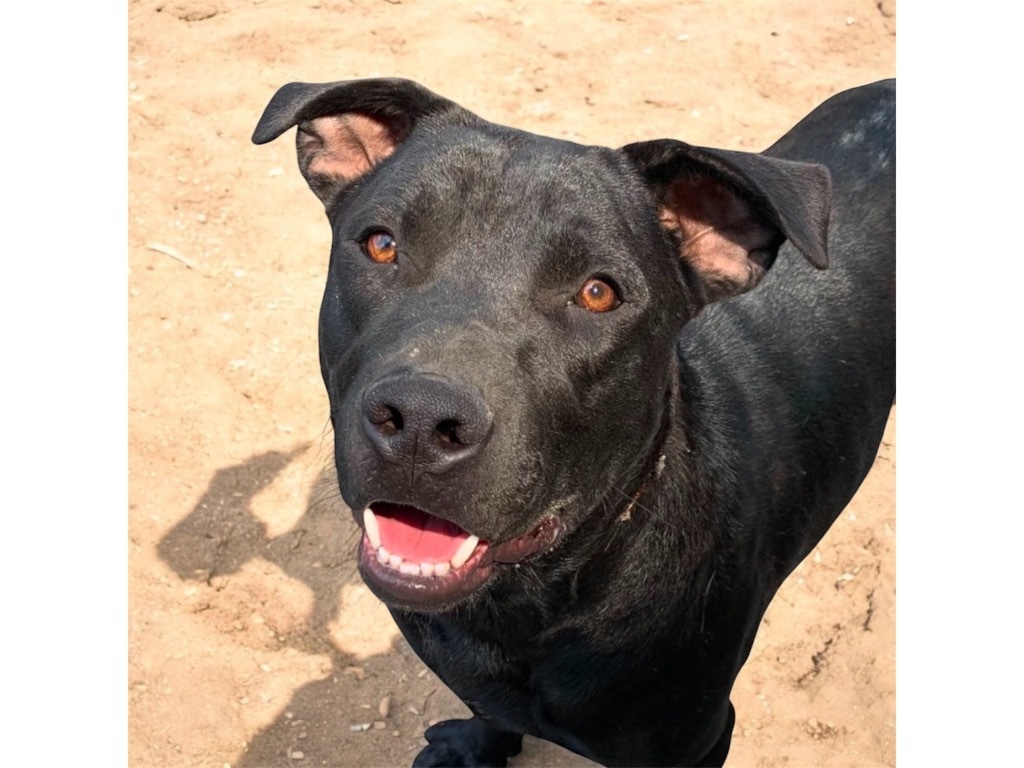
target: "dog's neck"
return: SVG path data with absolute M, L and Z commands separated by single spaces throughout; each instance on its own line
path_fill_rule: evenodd
M 617 517 L 617 522 L 626 522 L 632 519 L 633 511 L 640 503 L 641 497 L 650 490 L 665 468 L 666 460 L 666 445 L 675 419 L 674 404 L 677 400 L 674 386 L 669 386 L 665 396 L 665 415 L 653 442 L 653 448 L 648 454 L 644 462 L 644 467 L 638 475 L 641 479 L 635 491 L 628 497 L 628 501 Z

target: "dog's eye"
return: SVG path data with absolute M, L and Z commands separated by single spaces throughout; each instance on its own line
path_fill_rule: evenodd
M 607 281 L 599 277 L 591 277 L 583 285 L 575 296 L 575 304 L 589 311 L 601 313 L 611 311 L 620 305 L 621 301 L 615 288 Z
M 373 262 L 383 264 L 395 262 L 397 258 L 397 242 L 388 232 L 376 231 L 370 233 L 364 240 L 362 246 L 365 253 Z

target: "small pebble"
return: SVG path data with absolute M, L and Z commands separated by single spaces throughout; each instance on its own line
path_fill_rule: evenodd
M 303 752 L 296 750 L 291 752 L 290 756 L 292 759 L 299 760 L 304 759 L 305 756 Z
M 261 670 L 268 673 L 272 670 L 271 669 L 270 665 L 266 664 L 261 664 L 260 667 Z
M 382 718 L 388 718 L 390 712 L 391 702 L 391 696 L 387 695 L 381 700 L 379 704 L 378 710 Z
M 372 727 L 376 730 L 383 730 L 387 727 L 385 721 L 373 721 Z

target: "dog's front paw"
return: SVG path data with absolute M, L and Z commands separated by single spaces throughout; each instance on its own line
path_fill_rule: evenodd
M 423 734 L 429 743 L 417 756 L 412 768 L 470 768 L 504 768 L 507 764 L 507 758 L 518 754 L 521 749 L 522 735 L 502 731 L 492 728 L 477 717 L 466 720 L 452 720 L 444 721 L 428 728 Z

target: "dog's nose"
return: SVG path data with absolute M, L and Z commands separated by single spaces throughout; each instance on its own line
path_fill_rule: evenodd
M 373 446 L 384 459 L 394 462 L 411 462 L 422 471 L 441 472 L 476 454 L 489 437 L 492 420 L 491 412 L 480 393 L 467 385 L 431 374 L 404 374 L 379 380 L 366 390 L 363 400 L 363 427 Z

